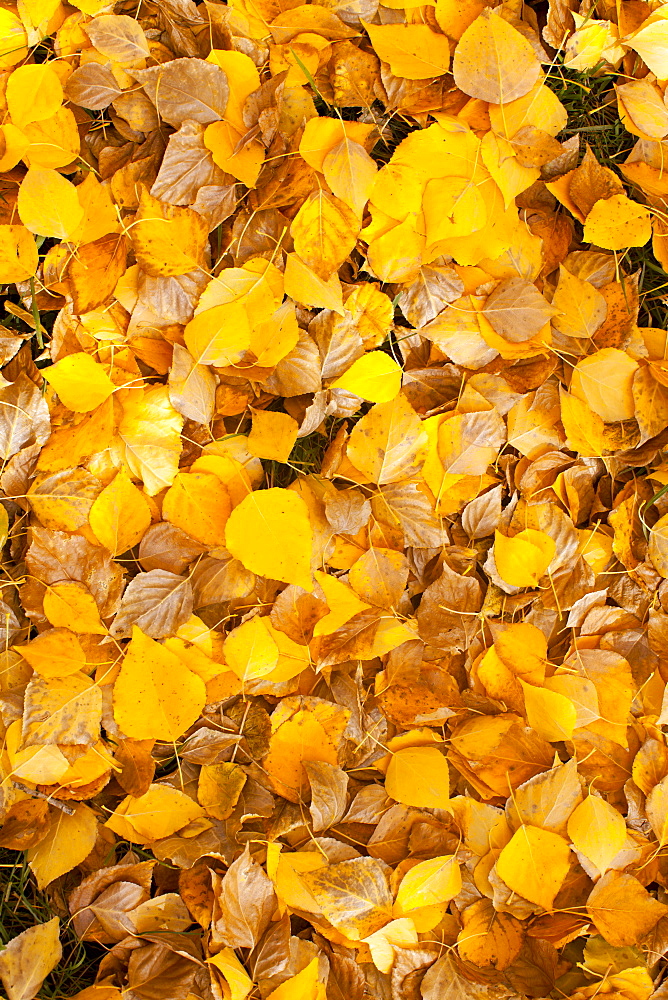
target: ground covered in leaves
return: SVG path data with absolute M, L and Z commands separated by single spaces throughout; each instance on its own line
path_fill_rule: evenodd
M 24 0 L 0 5 L 0 271 L 6 320 L 0 331 L 0 532 L 3 541 L 0 678 L 0 981 L 9 1000 L 515 1000 L 519 998 L 663 1000 L 668 937 L 668 795 L 668 353 L 664 297 L 668 259 L 668 8 L 657 3 L 556 0 L 534 9 L 514 0 L 385 1 L 211 0 Z

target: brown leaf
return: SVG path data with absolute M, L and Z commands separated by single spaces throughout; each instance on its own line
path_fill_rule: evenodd
M 524 926 L 512 915 L 495 911 L 492 901 L 484 898 L 473 903 L 462 912 L 463 928 L 457 939 L 457 948 L 461 958 L 479 967 L 491 967 L 502 970 L 511 965 L 520 953 L 524 936 Z
M 69 99 L 75 104 L 91 110 L 103 110 L 123 92 L 108 67 L 92 62 L 84 65 L 74 71 L 69 77 L 66 84 L 66 92 Z
M 420 328 L 431 321 L 449 304 L 460 298 L 464 292 L 464 283 L 453 268 L 441 266 L 422 266 L 416 279 L 402 291 L 397 303 L 412 326 Z
M 151 196 L 174 205 L 195 205 L 200 190 L 208 186 L 221 186 L 225 184 L 227 175 L 214 163 L 211 152 L 204 143 L 205 126 L 196 121 L 186 120 L 175 134 L 171 135 L 156 179 L 151 189 Z M 158 106 L 162 112 L 162 102 Z M 159 95 L 162 101 L 162 88 Z
M 143 59 L 149 55 L 149 46 L 143 31 L 138 21 L 127 15 L 115 15 L 111 14 L 97 17 L 86 25 L 85 29 L 93 45 L 104 55 L 117 62 L 128 63 Z
M 126 793 L 135 797 L 139 797 L 147 792 L 154 778 L 156 763 L 150 752 L 151 747 L 147 744 L 151 741 L 139 741 L 127 739 L 119 742 L 114 755 L 117 763 L 122 770 L 115 772 L 116 779 Z
M 47 834 L 50 823 L 49 807 L 46 801 L 39 799 L 25 799 L 14 803 L 9 810 L 0 829 L 0 847 L 13 850 L 22 851 L 34 846 L 39 843 Z
M 479 622 L 477 616 L 482 603 L 482 595 L 480 585 L 475 578 L 461 576 L 444 563 L 441 576 L 425 590 L 418 611 L 417 619 L 420 635 L 426 641 L 446 651 L 454 652 L 466 648 L 471 639 L 479 631 Z
M 83 673 L 46 679 L 35 674 L 26 687 L 23 717 L 22 740 L 25 747 L 51 744 L 91 746 L 99 740 L 102 710 L 102 695 L 99 688 Z
M 211 929 L 212 939 L 217 948 L 223 946 L 234 948 L 242 947 L 253 948 L 269 925 L 276 907 L 276 898 L 272 883 L 262 869 L 251 857 L 247 846 L 245 853 L 231 864 L 223 879 L 212 873 L 215 901 Z
M 39 389 L 26 374 L 21 373 L 13 384 L 0 388 L 0 456 L 6 460 L 24 448 L 34 443 L 44 445 L 50 433 L 50 418 L 47 404 Z
M 313 630 L 317 622 L 329 613 L 326 603 L 295 585 L 290 585 L 277 596 L 270 615 L 272 625 L 278 630 L 283 632 L 296 643 L 307 645 L 313 637 Z
M 125 992 L 128 1000 L 163 1000 L 167 995 L 174 1000 L 184 1000 L 190 992 L 198 968 L 196 963 L 190 955 L 186 957 L 160 943 L 153 943 L 132 951 L 129 958 L 127 973 L 128 981 L 128 988 Z
M 116 612 L 122 592 L 123 572 L 120 566 L 112 560 L 110 553 L 99 546 L 94 546 L 85 538 L 34 526 L 31 530 L 32 542 L 26 557 L 26 562 L 31 573 L 41 583 L 48 585 L 65 580 L 74 580 L 82 583 L 91 591 L 102 617 L 106 618 Z
M 557 312 L 538 291 L 532 282 L 519 277 L 508 279 L 500 283 L 488 298 L 482 311 L 496 332 L 510 343 L 522 343 L 537 335 Z
M 468 503 L 462 514 L 462 526 L 470 539 L 479 539 L 493 534 L 500 522 L 502 506 L 502 486 L 497 486 Z
M 138 574 L 130 583 L 124 593 L 119 610 L 110 629 L 110 634 L 116 638 L 130 638 L 134 624 L 152 638 L 160 638 L 175 634 L 179 627 L 187 621 L 193 610 L 193 595 L 189 578 L 180 576 L 162 569 L 155 569 L 148 572 Z
M 347 801 L 348 775 L 340 768 L 322 761 L 305 761 L 303 766 L 308 776 L 311 789 L 311 799 L 310 810 L 314 832 L 318 833 L 328 829 L 340 821 L 345 813 Z
M 101 869 L 84 879 L 70 895 L 68 901 L 69 908 L 77 935 L 85 940 L 109 941 L 108 933 L 92 907 L 107 890 L 115 885 L 133 886 L 139 891 L 135 895 L 138 902 L 149 898 L 152 874 L 155 865 L 154 861 L 136 862 L 128 861 L 121 864 Z
M 428 489 L 421 482 L 405 482 L 384 485 L 379 492 L 372 500 L 374 514 L 381 520 L 392 523 L 396 522 L 402 531 L 405 545 L 421 548 L 431 548 L 440 546 L 447 540 L 442 522 L 434 513 Z
M 162 521 L 150 526 L 141 540 L 138 558 L 143 568 L 147 571 L 158 569 L 181 575 L 190 564 L 206 550 L 204 546 L 192 539 L 177 527 L 166 521 Z
M 89 512 L 94 501 L 101 491 L 102 484 L 93 476 L 80 468 L 64 470 L 39 479 L 30 487 L 27 498 L 32 508 L 44 527 L 58 530 L 75 531 L 88 523 Z
M 165 121 L 178 128 L 186 121 L 208 124 L 223 118 L 228 99 L 229 89 L 226 74 L 219 66 L 201 59 L 180 58 L 145 70 L 133 70 L 132 74 L 139 82 Z

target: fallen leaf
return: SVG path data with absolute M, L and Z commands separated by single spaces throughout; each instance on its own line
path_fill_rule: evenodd
M 58 916 L 50 920 L 30 927 L 7 942 L 0 954 L 0 978 L 7 993 L 8 1000 L 32 1000 L 40 989 L 45 978 L 61 960 L 63 952 L 59 937 L 60 923 Z
M 502 850 L 496 864 L 497 873 L 510 889 L 547 910 L 551 909 L 555 898 L 568 873 L 570 853 L 567 842 L 560 836 L 533 826 L 522 825 L 514 834 L 511 840 Z
M 184 665 L 177 656 L 144 634 L 139 627 L 133 626 L 131 640 L 114 687 L 114 716 L 123 733 L 135 739 L 157 739 L 174 740 L 197 719 L 206 699 L 204 682 Z
M 305 503 L 296 493 L 282 489 L 274 488 L 250 494 L 233 510 L 226 525 L 225 542 L 229 552 L 250 571 L 310 589 L 312 585 L 310 567 L 312 533 Z M 292 539 L 289 553 L 282 547 L 282 539 L 288 535 Z

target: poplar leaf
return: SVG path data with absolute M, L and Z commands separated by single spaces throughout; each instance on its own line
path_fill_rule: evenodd
M 560 836 L 533 826 L 523 825 L 516 831 L 508 844 L 502 849 L 496 864 L 497 873 L 509 888 L 530 901 L 550 910 L 556 896 L 568 873 L 570 852 L 566 841 Z
M 312 581 L 310 568 L 312 532 L 305 503 L 296 493 L 284 489 L 273 488 L 249 494 L 232 512 L 225 528 L 225 544 L 230 553 L 243 564 L 245 568 L 259 575 L 311 589 Z M 285 549 L 283 539 L 290 537 L 290 550 Z
M 568 821 L 568 834 L 577 849 L 589 859 L 598 869 L 603 876 L 613 860 L 625 844 L 627 836 L 626 826 L 623 817 L 616 809 L 603 799 L 590 794 L 574 811 Z

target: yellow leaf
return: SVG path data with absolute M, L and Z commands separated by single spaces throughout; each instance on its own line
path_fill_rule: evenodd
M 515 675 L 532 684 L 540 685 L 544 682 L 548 645 L 545 635 L 540 629 L 528 622 L 520 622 L 509 625 L 494 638 L 494 648 L 499 657 Z
M 382 351 L 372 351 L 355 360 L 347 372 L 334 382 L 332 387 L 343 389 L 374 403 L 385 403 L 395 398 L 401 389 L 402 369 L 394 359 Z
M 652 73 L 661 80 L 668 78 L 668 21 L 659 9 L 655 14 L 650 15 L 633 34 L 624 39 L 624 43 L 637 52 Z
M 198 313 L 187 325 L 184 334 L 185 344 L 197 364 L 210 364 L 220 367 L 237 364 L 251 345 L 251 327 L 248 313 L 242 301 L 230 301 Z
M 440 241 L 468 235 L 480 230 L 485 226 L 488 216 L 487 208 L 481 192 L 471 178 L 448 177 L 428 182 L 425 188 L 423 206 L 426 228 L 427 244 L 436 244 Z
M 644 246 L 650 239 L 652 235 L 651 214 L 648 208 L 633 201 L 623 194 L 618 194 L 606 199 L 599 199 L 586 217 L 584 231 L 584 239 L 604 249 L 613 250 Z
M 168 837 L 194 820 L 204 817 L 204 809 L 182 791 L 169 785 L 153 783 L 146 793 L 138 797 L 128 796 L 121 801 L 105 825 L 120 836 L 133 842 L 145 843 Z
M 632 419 L 635 412 L 635 405 L 633 393 L 633 378 L 639 366 L 637 362 L 624 351 L 614 348 L 605 348 L 580 360 L 573 370 L 570 391 L 575 397 L 588 405 L 605 422 L 614 422 Z
M 420 862 L 408 871 L 400 883 L 395 902 L 393 912 L 397 918 L 417 908 L 449 901 L 459 894 L 462 884 L 461 871 L 454 855 L 447 855 Z
M 484 8 L 484 4 L 479 0 L 437 0 L 434 13 L 441 30 L 452 39 L 459 40 L 467 28 L 478 16 Z
M 146 492 L 149 496 L 153 496 L 172 483 L 177 473 L 182 444 L 181 437 L 183 418 L 171 405 L 168 386 L 158 385 L 144 390 L 132 390 L 130 396 L 123 401 L 123 415 L 119 425 L 119 434 L 125 446 L 124 457 L 131 472 L 143 480 Z
M 581 456 L 600 456 L 607 450 L 604 436 L 605 426 L 600 416 L 592 410 L 588 404 L 573 394 L 565 392 L 562 388 L 560 395 L 561 418 L 567 437 L 567 446 L 574 451 L 579 452 Z
M 504 104 L 521 97 L 530 91 L 540 76 L 541 67 L 534 50 L 526 38 L 492 8 L 485 8 L 464 32 L 457 46 L 453 62 L 453 73 L 456 85 L 469 96 L 496 104 Z
M 97 819 L 92 810 L 82 803 L 76 803 L 71 814 L 57 811 L 52 818 L 52 823 L 46 836 L 41 842 L 27 852 L 27 861 L 40 889 L 44 889 L 49 883 L 78 865 L 89 855 L 95 845 L 98 829 Z
M 261 81 L 258 70 L 250 56 L 234 50 L 212 49 L 206 60 L 219 66 L 227 75 L 229 80 L 234 80 L 234 85 L 231 89 L 225 109 L 225 121 L 230 123 L 239 133 L 244 134 L 247 130 L 243 117 L 243 108 L 248 96 L 260 87 Z
M 404 395 L 400 394 L 388 402 L 377 404 L 355 424 L 348 441 L 347 454 L 354 466 L 371 482 L 383 485 L 407 479 L 419 472 L 424 460 L 427 444 L 427 436 L 415 411 Z
M 646 801 L 646 814 L 661 848 L 668 842 L 668 775 L 651 789 Z
M 121 469 L 110 484 L 101 492 L 92 505 L 89 515 L 89 524 L 98 541 L 103 545 L 115 556 L 126 552 L 140 541 L 151 523 L 151 512 L 146 498 L 131 481 L 125 469 Z
M 7 83 L 6 97 L 9 113 L 14 124 L 20 128 L 30 123 L 50 118 L 54 115 L 63 102 L 63 91 L 60 79 L 49 63 L 36 63 L 18 67 L 11 75 Z
M 250 342 L 250 350 L 256 357 L 258 367 L 272 367 L 288 355 L 297 344 L 299 340 L 301 332 L 297 323 L 294 304 L 286 301 L 267 319 L 256 324 L 252 330 Z
M 299 425 L 295 419 L 286 413 L 251 408 L 252 418 L 252 428 L 248 438 L 248 448 L 250 453 L 261 459 L 272 460 L 283 463 L 287 462 L 298 436 Z
M 70 237 L 73 242 L 84 244 L 90 243 L 110 233 L 119 232 L 120 224 L 116 207 L 111 197 L 109 185 L 100 183 L 91 170 L 86 176 L 81 184 L 76 187 L 77 196 L 84 211 L 84 215 L 80 224 Z
M 632 875 L 609 871 L 597 881 L 587 900 L 587 913 L 604 939 L 616 948 L 623 948 L 636 945 L 649 934 L 658 922 L 668 914 L 668 907 L 650 895 L 646 888 Z
M 41 174 L 45 171 L 57 170 L 74 163 L 80 151 L 80 138 L 75 117 L 70 108 L 61 107 L 51 118 L 25 125 L 23 130 L 29 145 L 24 154 L 24 158 L 28 166 Z M 67 198 L 67 211 L 68 239 L 71 235 L 69 228 L 69 220 L 76 210 L 73 201 L 70 208 L 71 192 L 61 184 L 56 186 L 55 178 L 45 179 L 45 185 L 55 193 Z M 78 187 L 73 190 L 79 202 Z
M 207 959 L 208 963 L 213 965 L 223 976 L 229 989 L 229 1000 L 244 1000 L 255 986 L 232 948 L 226 947 L 215 955 Z
M 110 396 L 115 387 L 104 368 L 84 351 L 66 356 L 55 364 L 44 369 L 43 374 L 48 383 L 53 386 L 61 401 L 67 408 L 79 412 L 87 412 L 96 408 Z
M 207 126 L 203 139 L 206 146 L 211 152 L 214 162 L 222 169 L 250 188 L 255 186 L 264 161 L 265 153 L 264 147 L 256 138 L 244 143 L 245 125 L 242 131 L 225 121 L 216 121 Z
M 620 812 L 602 798 L 590 794 L 573 812 L 568 821 L 568 834 L 576 848 L 597 867 L 602 876 L 607 871 L 615 857 L 623 848 L 627 838 L 626 824 Z
M 4 172 L 13 168 L 24 156 L 29 145 L 29 139 L 24 133 L 10 122 L 6 122 L 4 125 L 0 126 L 0 148 L 4 148 L 3 154 L 0 158 L 0 170 Z
M 580 278 L 573 274 L 564 267 L 560 266 L 559 279 L 552 304 L 560 313 L 551 319 L 553 327 L 565 336 L 582 338 L 593 336 L 607 316 L 608 308 L 604 296 L 591 283 Z
M 334 634 L 340 627 L 361 611 L 368 609 L 370 605 L 359 599 L 352 589 L 336 577 L 317 570 L 314 575 L 325 596 L 326 601 L 330 609 L 329 613 L 317 622 L 314 629 L 314 637 Z
M 447 73 L 450 66 L 450 44 L 446 36 L 433 31 L 425 24 L 398 24 L 376 25 L 361 21 L 368 34 L 374 49 L 381 60 L 390 64 L 391 71 L 396 76 L 412 80 L 419 80 L 433 78 Z
M 387 881 L 387 875 L 380 861 L 371 857 L 359 857 L 331 865 L 304 874 L 301 879 L 319 905 L 324 916 L 338 930 L 351 940 L 364 940 L 389 923 L 391 919 L 392 899 Z
M 496 872 L 509 888 L 531 902 L 537 904 L 550 911 L 555 898 L 569 870 L 571 853 L 567 843 L 561 836 L 534 826 L 522 825 L 503 849 L 496 863 Z
M 302 157 L 313 169 L 322 173 L 327 155 L 344 141 L 354 142 L 364 146 L 375 127 L 374 125 L 345 121 L 340 118 L 316 117 L 311 119 L 306 123 L 299 147 L 299 151 Z
M 60 920 L 55 916 L 48 921 L 31 926 L 7 942 L 0 953 L 0 978 L 7 994 L 8 1000 L 31 1000 L 41 989 L 43 981 L 60 961 L 63 951 L 60 941 Z
M 577 716 L 576 708 L 568 697 L 558 692 L 526 683 L 520 679 L 521 684 L 524 695 L 527 719 L 532 729 L 549 742 L 558 742 L 572 738 Z
M 256 616 L 229 632 L 225 640 L 223 649 L 226 664 L 242 680 L 254 680 L 271 673 L 278 664 L 279 650 L 267 627 L 268 618 Z
M 325 178 L 334 195 L 345 203 L 360 217 L 367 202 L 377 174 L 377 167 L 373 159 L 359 142 L 354 142 L 346 137 L 326 154 L 323 163 L 323 170 Z
M 325 1000 L 326 994 L 325 985 L 319 981 L 318 974 L 319 959 L 315 956 L 301 972 L 287 980 L 270 993 L 266 1000 Z
M 303 707 L 300 698 L 284 698 L 279 708 L 272 715 L 272 733 L 269 752 L 263 763 L 272 785 L 278 794 L 292 802 L 299 802 L 310 787 L 308 777 L 303 765 L 303 761 L 321 761 L 334 765 L 338 764 L 337 746 L 350 715 L 349 711 L 318 701 L 313 709 Z
M 30 231 L 41 236 L 67 239 L 77 228 L 83 219 L 84 211 L 80 203 L 74 185 L 54 169 L 44 169 L 37 167 L 30 167 L 19 188 L 17 207 L 22 224 Z
M 35 274 L 39 260 L 37 248 L 33 235 L 24 226 L 16 225 L 0 225 L 0 280 L 4 283 L 11 283 L 25 281 Z
M 379 971 L 386 974 L 390 972 L 397 953 L 395 949 L 400 948 L 409 948 L 418 944 L 418 936 L 416 926 L 411 918 L 404 917 L 392 920 L 379 930 L 363 939 L 365 944 L 369 947 L 374 964 Z
M 408 747 L 393 754 L 388 766 L 385 785 L 386 793 L 397 802 L 418 807 L 447 809 L 449 805 L 449 768 L 445 757 L 436 747 Z
M 144 188 L 134 222 L 129 231 L 137 261 L 146 273 L 152 276 L 174 276 L 184 274 L 202 265 L 204 249 L 208 240 L 208 229 L 206 219 L 192 209 L 169 204 L 152 197 Z
M 286 257 L 285 282 L 285 290 L 288 295 L 297 302 L 309 306 L 327 308 L 343 315 L 342 292 L 341 285 L 338 275 L 334 274 L 326 281 L 321 278 L 294 253 L 289 253 Z
M 19 721 L 8 728 L 6 746 L 12 773 L 18 780 L 29 781 L 35 784 L 55 784 L 61 782 L 69 768 L 69 762 L 60 749 L 54 745 L 32 746 L 19 750 L 21 734 Z
M 100 620 L 98 608 L 92 595 L 84 585 L 75 581 L 61 581 L 48 586 L 43 599 L 44 613 L 52 625 L 69 629 L 77 633 L 107 635 L 107 630 Z
M 114 686 L 113 695 L 114 717 L 119 727 L 126 735 L 135 739 L 161 739 L 173 742 L 196 721 L 206 701 L 205 683 L 175 654 L 144 634 L 138 627 L 134 625 L 131 640 Z
M 548 568 L 556 552 L 556 545 L 552 537 L 539 530 L 528 528 L 509 538 L 497 530 L 495 533 L 494 556 L 499 576 L 509 585 L 519 587 L 536 587 Z
M 23 61 L 28 56 L 27 41 L 27 36 L 23 26 L 16 14 L 3 8 L 0 12 L 0 67 L 4 68 L 13 66 Z
M 192 472 L 186 473 L 178 473 L 163 500 L 163 517 L 198 541 L 211 548 L 225 545 L 225 528 L 231 509 L 230 497 L 226 488 L 217 476 L 204 472 Z
M 312 531 L 305 502 L 294 492 L 279 488 L 273 488 L 266 490 L 256 491 L 246 497 L 232 512 L 226 526 L 226 546 L 229 552 L 249 570 L 261 576 L 287 583 L 293 583 L 308 590 L 312 589 L 311 562 Z M 284 543 L 289 538 L 289 547 Z
M 300 875 L 326 866 L 328 861 L 318 852 L 304 851 L 288 853 L 282 850 L 283 845 L 275 842 L 268 844 L 267 861 L 267 872 L 273 883 L 282 909 L 299 910 L 315 913 L 321 912 L 317 903 L 302 881 Z
M 221 820 L 227 819 L 231 814 L 240 796 L 246 781 L 246 773 L 240 765 L 233 763 L 220 763 L 203 765 L 199 773 L 197 796 L 199 802 L 209 816 Z
M 304 263 L 315 272 L 318 277 L 326 281 L 338 270 L 355 246 L 362 225 L 353 211 L 341 200 L 320 189 L 308 196 L 301 206 L 292 223 L 290 232 L 293 239 L 296 252 Z
M 68 630 L 59 628 L 42 633 L 26 645 L 15 647 L 35 671 L 45 677 L 61 677 L 86 669 L 86 655 L 76 635 Z
M 109 6 L 108 0 L 73 0 L 71 5 L 86 14 L 93 17 Z

